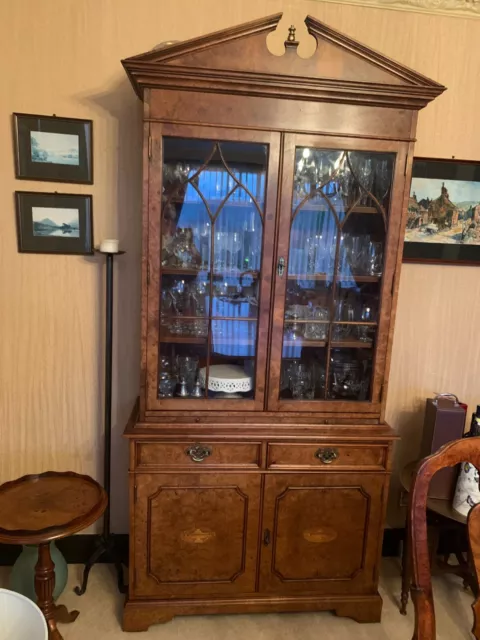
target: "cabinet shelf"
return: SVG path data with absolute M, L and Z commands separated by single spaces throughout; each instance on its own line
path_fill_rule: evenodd
M 327 347 L 328 341 L 324 340 L 309 340 L 304 338 L 300 338 L 296 340 L 284 340 L 283 345 L 285 347 L 319 348 Z M 334 341 L 330 343 L 332 348 L 357 348 L 372 349 L 372 342 L 366 342 L 354 339 L 350 340 Z
M 189 200 L 176 197 L 169 199 L 169 203 L 179 205 L 200 206 L 205 210 L 205 205 L 201 199 L 197 200 Z M 250 208 L 254 207 L 256 211 L 255 202 L 251 201 L 240 202 L 229 199 L 224 206 L 240 208 Z M 218 208 L 222 203 L 224 198 L 209 198 L 203 193 L 212 213 L 216 212 Z M 260 206 L 263 203 L 259 202 Z
M 331 346 L 333 348 L 347 348 L 368 349 L 372 349 L 373 343 L 354 339 L 349 340 L 336 341 L 332 341 Z
M 330 209 L 324 199 L 321 204 L 316 205 L 311 203 L 311 201 L 306 203 L 301 207 L 300 211 L 313 211 L 330 212 Z M 374 214 L 381 215 L 380 211 L 376 207 L 370 206 L 363 206 L 359 205 L 359 206 L 354 207 L 350 213 L 367 214 Z M 349 210 L 348 206 L 342 209 L 344 214 Z M 294 204 L 294 208 L 298 207 L 299 202 L 295 200 Z
M 161 333 L 159 339 L 160 343 L 191 344 L 197 344 L 199 345 L 208 343 L 208 337 L 203 337 L 165 333 Z M 212 338 L 211 342 L 212 347 L 220 345 L 237 346 L 255 346 L 255 340 L 251 339 L 238 339 L 234 337 L 230 339 L 226 338 Z M 236 357 L 233 354 L 232 357 Z
M 208 268 L 196 269 L 186 269 L 166 266 L 161 268 L 161 275 L 190 276 L 195 276 L 203 275 L 207 278 L 211 272 Z M 254 278 L 259 278 L 259 271 L 253 270 L 226 269 L 223 271 L 213 271 L 213 278 L 239 277 L 248 275 Z
M 345 275 L 337 274 L 336 278 L 337 282 L 351 282 L 374 283 L 379 282 L 382 276 L 360 275 Z M 288 274 L 288 280 L 301 280 L 324 281 L 332 282 L 334 276 L 331 274 L 320 273 L 318 274 Z
M 169 322 L 182 321 L 197 321 L 202 320 L 207 321 L 212 320 L 212 322 L 224 321 L 247 322 L 255 322 L 259 319 L 256 317 L 228 316 L 213 316 L 210 318 L 206 314 L 205 316 L 181 315 L 172 315 L 168 315 L 162 316 L 162 325 L 168 325 Z

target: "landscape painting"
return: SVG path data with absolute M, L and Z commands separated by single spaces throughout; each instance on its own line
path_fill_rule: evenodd
M 18 239 L 18 247 L 20 252 L 31 253 L 46 253 L 87 255 L 93 253 L 92 195 L 16 191 L 16 204 Z
M 33 232 L 34 236 L 53 236 L 75 238 L 80 237 L 79 218 L 79 209 L 74 209 L 39 207 L 32 207 L 32 212 Z
M 419 262 L 440 262 L 480 264 L 480 163 L 463 161 L 414 158 L 412 179 L 408 204 L 404 251 L 404 261 Z
M 33 162 L 38 162 L 75 165 L 79 165 L 79 139 L 78 135 L 70 134 L 64 134 L 41 131 L 30 131 L 31 142 L 31 158 Z
M 16 175 L 18 179 L 90 184 L 93 184 L 93 124 L 91 120 L 65 117 L 14 113 L 13 118 L 15 149 L 15 163 Z
M 405 237 L 405 242 L 457 243 L 480 244 L 480 182 L 468 182 L 456 180 L 449 181 L 435 180 L 423 178 L 413 178 L 408 208 L 407 227 Z

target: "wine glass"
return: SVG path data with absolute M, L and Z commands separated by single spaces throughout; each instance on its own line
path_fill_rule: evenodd
M 383 243 L 378 241 L 372 241 L 372 239 L 369 243 L 367 255 L 368 273 L 369 275 L 378 277 L 382 275 L 383 265 Z
M 374 322 L 374 311 L 372 307 L 371 303 L 364 303 L 361 309 L 361 313 L 360 317 L 362 322 Z M 372 338 L 371 336 L 373 327 L 369 326 L 359 326 L 357 327 L 359 339 L 363 342 L 371 342 Z
M 229 262 L 228 260 L 227 267 L 231 269 L 238 269 L 239 253 L 243 245 L 243 239 L 242 235 L 238 232 L 233 232 L 228 234 Z

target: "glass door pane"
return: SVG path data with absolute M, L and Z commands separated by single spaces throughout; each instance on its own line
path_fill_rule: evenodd
M 344 400 L 367 401 L 371 398 L 373 368 L 380 308 L 380 298 L 395 154 L 356 151 L 319 149 L 300 145 L 295 150 L 293 192 L 285 305 L 281 373 L 279 396 L 281 400 Z
M 230 398 L 255 399 L 255 377 L 257 361 L 257 325 L 259 310 L 268 151 L 268 144 L 163 137 L 162 227 L 160 281 L 160 324 L 158 376 L 158 398 L 213 400 Z

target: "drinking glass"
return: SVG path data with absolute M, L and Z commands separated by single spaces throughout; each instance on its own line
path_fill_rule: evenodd
M 208 269 L 210 260 L 210 251 L 211 231 L 210 222 L 205 222 L 202 226 L 200 232 L 200 248 L 201 264 L 202 268 Z
M 206 281 L 197 281 L 191 285 L 190 290 L 190 295 L 194 303 L 194 311 L 196 316 L 205 316 L 206 310 L 206 300 L 208 288 Z
M 169 292 L 172 300 L 172 304 L 174 311 L 176 315 L 184 315 L 188 302 L 188 288 L 187 288 L 184 280 L 177 280 L 170 289 Z
M 338 302 L 338 312 L 337 314 L 339 322 L 355 322 L 355 305 L 347 300 L 343 299 Z M 342 340 L 351 336 L 352 325 L 348 324 L 338 324 L 334 326 L 333 339 L 336 340 Z
M 374 322 L 374 311 L 370 303 L 363 303 L 361 310 L 361 322 Z M 358 335 L 359 339 L 363 342 L 371 342 L 372 338 L 373 327 L 369 326 L 357 326 Z
M 390 189 L 392 174 L 389 161 L 385 159 L 377 161 L 375 175 L 376 173 L 376 192 L 375 194 L 380 203 L 385 205 L 385 200 L 387 196 Z
M 197 337 L 208 337 L 208 321 L 205 319 L 199 319 L 194 321 L 192 331 L 193 335 Z
M 170 293 L 167 289 L 162 289 L 161 296 L 161 316 L 166 316 L 171 312 L 172 304 L 172 297 Z
M 161 398 L 173 397 L 173 394 L 176 383 L 176 378 L 171 374 L 167 371 L 161 371 L 159 375 L 158 396 Z
M 306 241 L 307 263 L 307 274 L 314 274 L 316 269 L 316 263 L 317 243 L 316 236 L 307 237 Z
M 341 196 L 343 200 L 343 205 L 345 209 L 349 206 L 352 198 L 352 194 L 353 178 L 350 168 L 346 161 L 343 166 L 340 170 L 337 176 L 338 191 Z
M 312 340 L 326 340 L 327 334 L 327 324 L 329 316 L 329 311 L 327 307 L 316 306 L 309 309 L 307 317 L 317 322 L 314 322 L 305 324 L 305 338 Z
M 223 231 L 215 231 L 214 236 L 214 268 L 219 271 L 225 269 L 227 265 L 227 249 L 228 233 Z
M 237 232 L 233 232 L 228 234 L 228 254 L 227 268 L 232 269 L 239 269 L 239 253 L 243 245 L 243 235 Z
M 364 153 L 352 152 L 349 156 L 351 167 L 358 186 L 359 185 L 364 188 L 358 189 L 360 199 L 360 203 L 365 204 L 368 200 L 369 197 L 367 192 L 371 192 L 373 183 L 373 165 L 372 158 L 365 155 Z
M 288 322 L 286 324 L 287 335 L 290 340 L 296 340 L 304 337 L 304 324 L 297 321 L 306 319 L 308 307 L 305 305 L 295 304 L 290 306 L 289 306 L 286 312 L 285 317 Z
M 170 371 L 171 369 L 171 361 L 169 357 L 165 355 L 161 355 L 159 361 L 159 367 L 160 371 Z
M 304 363 L 300 363 L 292 372 L 290 379 L 290 386 L 293 398 L 299 400 L 310 400 L 314 398 L 314 388 L 312 372 Z
M 346 248 L 349 254 L 347 259 L 350 264 L 352 274 L 362 274 L 364 267 L 365 257 L 367 246 L 367 239 L 365 235 L 361 234 L 348 237 L 349 242 Z
M 375 276 L 381 276 L 383 268 L 383 243 L 376 241 L 370 241 L 368 248 L 367 255 L 367 269 L 368 275 Z
M 199 358 L 196 356 L 177 356 L 177 364 L 178 374 L 179 378 L 184 378 L 186 382 L 188 391 L 191 392 L 193 388 L 196 378 L 198 366 Z

